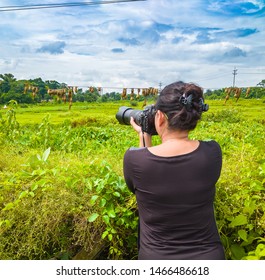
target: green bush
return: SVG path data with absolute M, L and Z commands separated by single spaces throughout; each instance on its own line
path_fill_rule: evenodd
M 63 110 L 61 105 L 27 108 L 23 110 L 43 110 L 47 113 L 40 123 L 21 125 L 17 120 L 17 112 L 23 108 L 14 108 L 0 113 L 0 146 L 2 151 L 0 155 L 0 259 L 121 259 L 135 259 L 137 254 L 137 219 L 135 198 L 126 187 L 122 172 L 122 163 L 123 155 L 127 148 L 138 145 L 138 140 L 133 130 L 128 126 L 119 125 L 113 121 L 119 104 L 100 105 L 101 113 L 95 112 L 93 105 L 87 109 L 87 114 L 81 117 L 81 110 L 76 114 L 72 112 L 58 124 L 52 124 L 52 115 Z M 246 112 L 253 111 L 250 103 L 249 107 L 243 105 L 239 111 L 232 108 L 215 110 L 206 113 L 196 129 L 192 132 L 191 137 L 197 139 L 213 139 L 220 143 L 223 153 L 223 166 L 220 179 L 217 184 L 215 207 L 217 223 L 225 249 L 227 259 L 265 259 L 265 239 L 264 235 L 265 225 L 265 212 L 264 199 L 265 183 L 264 138 L 265 134 L 264 123 L 257 114 L 251 119 L 245 117 Z M 159 138 L 155 135 L 153 143 L 159 143 Z M 215 106 L 223 106 L 221 102 Z

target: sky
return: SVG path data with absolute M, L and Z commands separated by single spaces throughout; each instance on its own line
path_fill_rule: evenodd
M 215 89 L 232 86 L 244 87 L 255 86 L 265 78 L 265 0 L 258 1 L 202 0 L 177 1 L 173 0 L 152 0 L 118 3 L 114 1 L 56 0 L 0 0 L 0 74 L 11 73 L 18 80 L 40 78 L 44 81 L 53 80 L 82 88 L 93 86 L 102 87 L 106 93 L 114 89 L 130 88 L 163 87 L 178 80 L 196 83 L 205 89 Z M 2 11 L 6 6 L 69 3 L 92 2 L 96 5 L 64 7 L 48 9 L 41 9 Z

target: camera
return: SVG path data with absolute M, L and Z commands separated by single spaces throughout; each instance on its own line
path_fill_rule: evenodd
M 129 125 L 130 125 L 130 119 L 132 116 L 135 122 L 135 123 L 141 127 L 143 132 L 145 132 L 151 135 L 157 135 L 157 131 L 156 130 L 154 121 L 156 110 L 154 106 L 155 105 L 148 105 L 142 110 L 136 110 L 129 107 L 124 106 L 120 107 L 116 115 L 116 119 L 118 120 L 120 124 Z

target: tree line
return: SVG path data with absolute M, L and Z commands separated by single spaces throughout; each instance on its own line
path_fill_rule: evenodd
M 50 96 L 48 93 L 48 89 L 60 89 L 69 87 L 66 83 L 59 83 L 58 81 L 52 80 L 43 81 L 41 78 L 32 79 L 28 80 L 17 80 L 12 73 L 7 73 L 5 74 L 0 74 L 0 104 L 7 104 L 10 100 L 14 100 L 21 104 L 26 103 L 26 104 L 43 102 L 47 102 L 52 100 L 56 100 L 56 96 Z M 118 92 L 111 92 L 102 94 L 97 87 L 91 87 L 86 90 L 79 88 L 73 96 L 73 102 L 79 101 L 80 102 L 97 102 L 95 101 L 103 102 L 110 101 L 121 100 L 122 95 Z M 262 80 L 256 87 L 252 87 L 248 98 L 261 98 L 265 96 L 265 80 Z M 207 90 L 205 94 L 206 99 L 221 99 L 225 98 L 225 92 L 224 88 L 213 90 Z M 29 91 L 25 92 L 25 85 L 30 85 L 35 87 L 39 90 L 35 96 Z M 247 88 L 242 90 L 242 96 L 244 99 Z M 145 100 L 143 96 L 141 96 L 139 101 Z M 131 97 L 129 95 L 125 97 L 128 99 Z
M 58 81 L 52 80 L 43 81 L 41 78 L 32 79 L 28 80 L 17 80 L 13 74 L 7 73 L 9 74 L 0 74 L 0 104 L 7 104 L 10 100 L 14 100 L 21 104 L 22 103 L 28 104 L 32 103 L 47 102 L 53 100 L 58 101 L 56 96 L 52 96 L 48 94 L 48 89 L 53 89 L 51 90 L 67 88 L 69 86 L 65 83 L 59 83 Z M 79 87 L 77 91 L 73 96 L 73 102 L 79 101 L 80 102 L 89 102 L 113 100 L 121 100 L 121 94 L 116 92 L 112 92 L 101 95 L 99 89 L 95 87 L 91 87 L 84 91 Z M 34 97 L 30 89 L 25 92 L 26 85 L 34 86 L 38 89 L 37 93 Z
M 265 80 L 263 80 L 259 83 L 258 83 L 256 87 L 244 88 L 242 88 L 241 94 L 240 98 L 254 98 L 256 99 L 265 98 Z M 208 99 L 225 99 L 227 94 L 224 87 L 219 89 L 211 90 L 210 89 L 206 90 L 205 94 L 205 98 Z M 248 90 L 249 88 L 249 92 L 248 94 Z

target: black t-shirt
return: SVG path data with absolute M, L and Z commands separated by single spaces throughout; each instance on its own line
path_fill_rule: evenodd
M 185 260 L 200 259 L 224 259 L 224 252 L 217 229 L 214 213 L 213 203 L 215 194 L 215 185 L 220 175 L 222 163 L 222 155 L 220 147 L 218 143 L 214 141 L 201 141 L 197 149 L 190 153 L 182 155 L 167 157 L 163 157 L 152 154 L 147 148 L 131 148 L 127 150 L 124 156 L 124 175 L 127 186 L 136 196 L 139 213 L 139 259 L 181 259 Z

